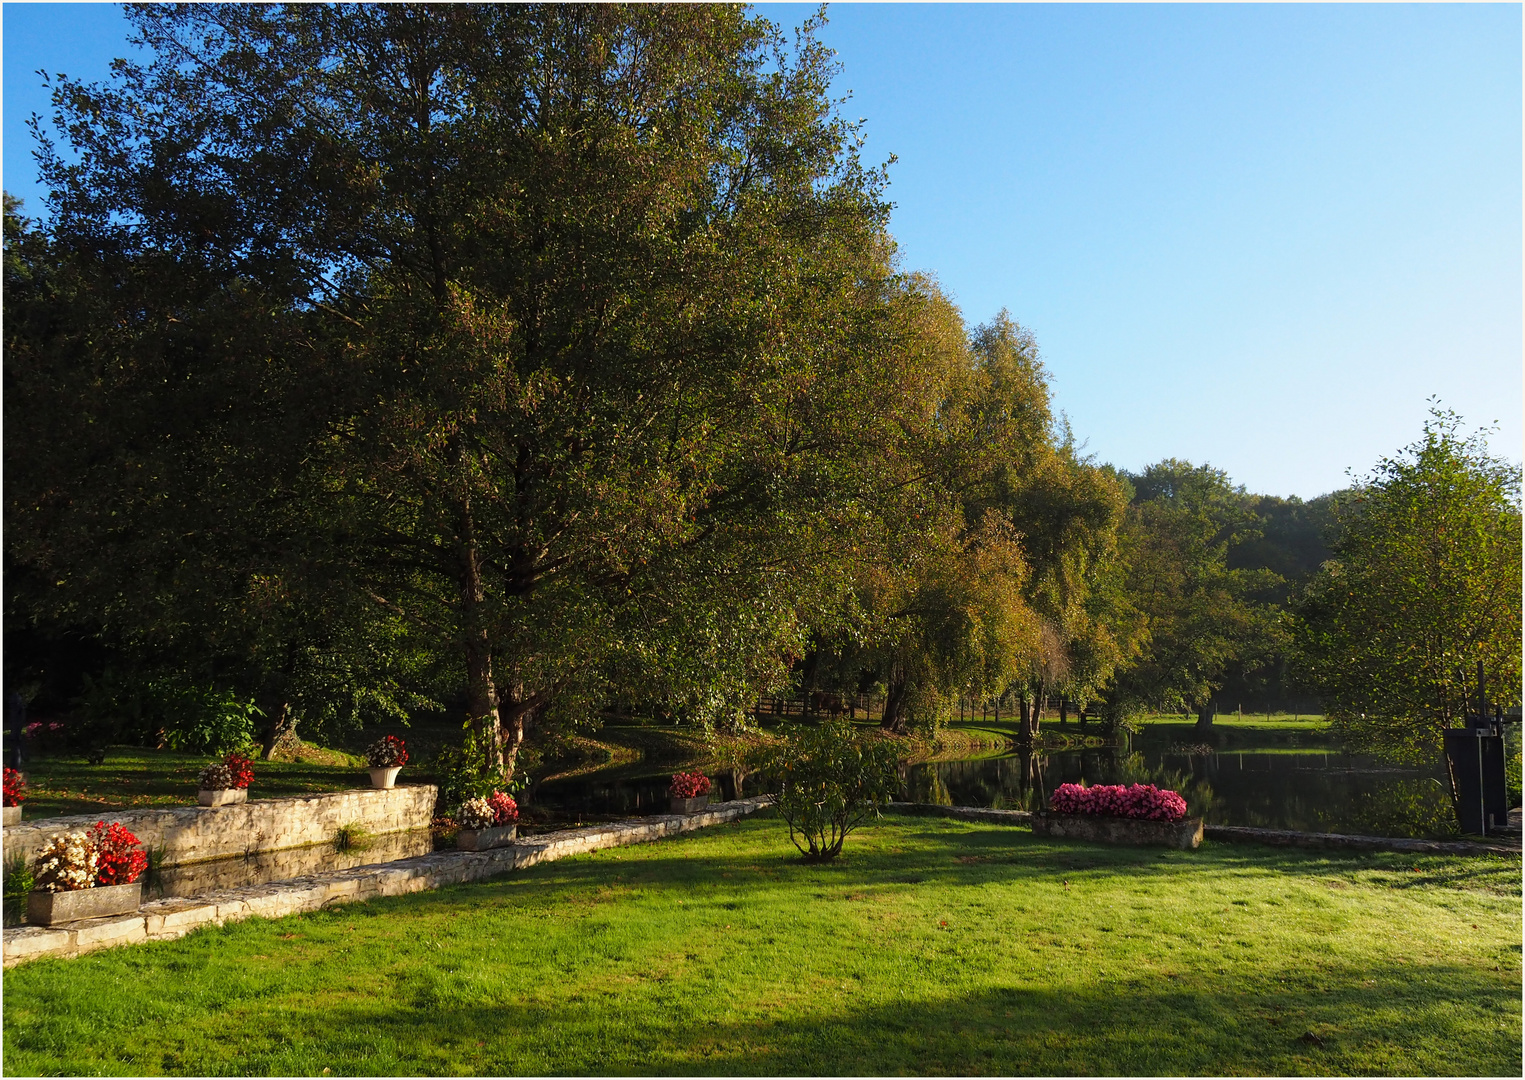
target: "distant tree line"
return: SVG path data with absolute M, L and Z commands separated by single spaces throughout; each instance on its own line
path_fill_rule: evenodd
M 1132 475 L 1089 459 L 1053 411 L 1037 342 L 1005 312 L 972 329 L 933 279 L 898 267 L 882 171 L 859 160 L 859 134 L 829 96 L 835 64 L 811 19 L 791 41 L 766 20 L 726 6 L 202 6 L 131 8 L 148 60 L 119 62 L 110 86 L 58 81 L 53 122 L 36 129 L 50 213 L 44 224 L 5 204 L 6 685 L 60 704 L 84 694 L 113 722 L 90 739 L 147 739 L 187 702 L 237 699 L 258 709 L 266 752 L 293 730 L 329 739 L 362 724 L 444 709 L 466 718 L 491 765 L 511 773 L 529 732 L 593 725 L 607 708 L 726 730 L 745 725 L 759 694 L 797 688 L 883 694 L 886 729 L 932 730 L 966 696 L 1009 700 L 1030 734 L 1050 701 L 1117 723 L 1142 708 L 1192 711 L 1205 723 L 1229 701 L 1279 702 L 1312 688 L 1353 709 L 1324 656 L 1354 647 L 1331 575 L 1355 573 L 1385 479 L 1309 502 L 1248 494 L 1220 471 L 1170 459 Z M 1492 589 L 1475 632 L 1518 648 L 1518 478 L 1468 443 L 1462 456 L 1494 477 L 1495 539 L 1514 544 L 1515 591 Z

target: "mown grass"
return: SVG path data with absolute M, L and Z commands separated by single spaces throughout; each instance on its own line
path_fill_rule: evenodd
M 894 1074 L 1519 1074 L 1521 1061 L 1519 860 L 1324 854 L 1208 843 L 1196 853 L 1039 841 L 1023 830 L 893 815 L 855 834 L 840 861 L 820 868 L 800 864 L 776 819 L 751 819 L 673 840 L 552 863 L 489 882 L 288 918 L 208 928 L 183 940 L 19 966 L 4 974 L 4 1072 L 20 1074 Z
M 129 747 L 111 747 L 103 764 L 91 765 L 78 756 L 50 756 L 29 761 L 24 768 L 29 782 L 24 814 L 26 819 L 132 808 L 196 805 L 199 773 L 212 757 Z M 250 798 L 266 798 L 306 794 L 370 786 L 363 765 L 329 765 L 256 761 Z

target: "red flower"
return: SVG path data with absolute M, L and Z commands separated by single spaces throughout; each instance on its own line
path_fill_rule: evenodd
M 3 806 L 20 806 L 26 797 L 26 783 L 21 773 L 13 768 L 5 767 L 3 773 Z
M 711 790 L 711 783 L 708 777 L 701 774 L 680 772 L 672 777 L 669 792 L 673 798 L 685 799 L 701 797 L 709 794 Z
M 147 858 L 137 837 L 119 823 L 108 825 L 100 820 L 88 833 L 89 840 L 97 852 L 97 870 L 94 885 L 107 886 L 135 883 L 147 867 Z
M 237 753 L 229 753 L 223 762 L 228 768 L 232 777 L 231 786 L 235 788 L 245 789 L 249 787 L 254 775 L 251 760 Z
M 510 795 L 495 790 L 487 799 L 488 805 L 494 810 L 494 827 L 500 827 L 516 822 L 519 813 L 516 802 Z

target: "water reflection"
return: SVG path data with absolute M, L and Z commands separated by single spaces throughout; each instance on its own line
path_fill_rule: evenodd
M 1231 749 L 1207 744 L 1138 740 L 1134 747 L 1097 747 L 914 764 L 902 769 L 903 799 L 940 804 L 1037 810 L 1060 783 L 1151 783 L 1182 792 L 1190 811 L 1215 824 L 1377 835 L 1426 837 L 1448 835 L 1454 829 L 1451 805 L 1440 771 L 1395 767 L 1373 757 L 1307 747 L 1308 733 L 1278 734 L 1273 745 Z M 669 812 L 667 788 L 672 771 L 640 763 L 534 785 L 524 800 L 563 820 L 619 818 Z M 717 801 L 771 790 L 766 777 L 711 772 Z
M 1195 753 L 1114 749 L 1073 750 L 972 761 L 929 762 L 910 767 L 905 792 L 909 799 L 946 804 L 1027 809 L 1041 809 L 1046 795 L 1061 783 L 1152 783 L 1182 792 L 1190 810 L 1213 824 L 1402 836 L 1446 835 L 1453 829 L 1450 799 L 1437 772 L 1391 766 L 1373 757 L 1333 752 L 1293 752 L 1217 751 L 1202 747 Z
M 159 869 L 149 874 L 146 891 L 149 897 L 192 897 L 215 890 L 260 884 L 312 874 L 372 865 L 429 853 L 433 848 L 433 838 L 428 829 L 375 836 L 360 850 L 338 851 L 332 843 L 218 859 Z

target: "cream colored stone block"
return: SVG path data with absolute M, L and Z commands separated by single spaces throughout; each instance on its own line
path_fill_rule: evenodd
M 4 930 L 3 947 L 3 956 L 6 966 L 23 960 L 69 952 L 73 946 L 71 932 L 65 929 L 23 926 Z
M 71 927 L 76 950 L 80 952 L 113 945 L 134 943 L 147 939 L 145 920 L 144 916 L 135 915 L 119 918 L 109 918 L 98 920 L 89 920 Z

